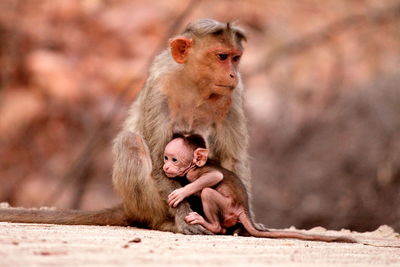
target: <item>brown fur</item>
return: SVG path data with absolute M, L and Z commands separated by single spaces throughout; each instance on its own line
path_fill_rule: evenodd
M 130 113 L 115 141 L 113 151 L 114 156 L 113 181 L 115 188 L 122 198 L 126 220 L 133 224 L 143 224 L 154 229 L 193 234 L 208 233 L 200 226 L 187 225 L 183 218 L 191 211 L 188 202 L 181 203 L 177 209 L 169 207 L 166 202 L 168 194 L 180 186 L 177 182 L 166 178 L 162 171 L 164 147 L 171 138 L 174 132 L 189 132 L 198 133 L 205 137 L 210 149 L 210 156 L 222 164 L 227 169 L 232 170 L 242 178 L 248 192 L 250 188 L 250 176 L 247 151 L 248 139 L 245 116 L 243 110 L 243 89 L 237 63 L 232 60 L 242 53 L 241 41 L 245 38 L 242 31 L 234 25 L 205 19 L 197 21 L 189 25 L 181 35 L 172 39 L 170 43 L 170 48 L 156 57 L 150 70 L 150 74 L 143 89 L 130 109 Z M 66 211 L 52 216 L 46 211 L 41 218 L 51 216 L 47 223 L 56 223 L 76 224 L 83 222 L 75 217 L 68 217 L 75 212 Z M 42 220 L 32 218 L 32 212 L 22 213 L 15 217 L 2 215 L 10 212 L 0 210 L 0 220 L 32 222 L 38 222 Z M 217 53 L 229 53 L 229 60 L 223 62 L 217 58 Z
M 240 32 L 233 27 L 228 30 L 226 24 L 210 20 L 201 20 L 190 25 L 179 39 L 190 39 L 190 45 L 182 45 L 179 40 L 179 50 L 189 46 L 189 50 L 182 51 L 175 56 L 185 64 L 176 64 L 168 50 L 156 58 L 145 87 L 132 107 L 124 128 L 116 139 L 114 149 L 115 160 L 113 178 L 115 187 L 124 199 L 124 207 L 128 217 L 146 224 L 151 228 L 191 234 L 207 232 L 200 226 L 187 225 L 183 219 L 191 210 L 186 200 L 177 208 L 171 208 L 166 204 L 167 195 L 180 186 L 176 181 L 166 178 L 162 170 L 164 148 L 175 132 L 194 132 L 206 137 L 212 157 L 221 162 L 223 166 L 236 172 L 242 177 L 250 178 L 247 159 L 247 143 L 248 137 L 243 108 L 243 91 L 237 66 L 226 66 L 218 62 L 215 54 L 210 53 L 211 48 L 219 47 L 231 51 L 233 46 L 239 51 L 240 36 L 234 32 Z M 129 156 L 124 140 L 132 140 L 132 135 L 140 136 L 149 152 L 148 158 Z M 226 45 L 229 39 L 219 40 L 220 36 L 213 36 L 217 30 L 230 36 L 228 49 Z M 142 169 L 142 162 L 148 162 L 151 155 L 152 172 Z M 215 87 L 215 84 L 228 84 L 234 87 Z M 229 76 L 229 72 L 234 72 L 235 78 Z M 139 162 L 132 165 L 132 158 Z M 245 184 L 250 185 L 246 179 Z

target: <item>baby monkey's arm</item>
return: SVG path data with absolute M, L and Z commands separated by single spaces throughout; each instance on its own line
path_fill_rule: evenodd
M 211 187 L 219 183 L 223 179 L 223 175 L 220 171 L 214 170 L 203 174 L 192 182 L 181 188 L 174 190 L 168 197 L 168 204 L 173 207 L 175 207 L 184 199 L 202 190 L 207 187 Z

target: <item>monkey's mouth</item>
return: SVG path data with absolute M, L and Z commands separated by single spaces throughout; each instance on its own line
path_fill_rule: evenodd
M 211 97 L 212 95 L 229 96 L 230 96 L 232 92 L 235 87 L 230 85 L 222 85 L 216 84 L 215 87 L 214 92 L 209 96 Z
M 217 100 L 221 98 L 222 96 L 223 98 L 223 95 L 214 93 L 212 93 L 208 96 L 208 100 Z
M 231 85 L 226 85 L 216 84 L 217 87 L 220 87 L 232 90 L 236 87 Z
M 165 175 L 170 178 L 174 178 L 178 176 L 177 175 L 176 173 L 171 173 L 165 172 Z

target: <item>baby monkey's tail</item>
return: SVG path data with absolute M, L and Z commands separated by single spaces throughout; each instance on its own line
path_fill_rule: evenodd
M 244 212 L 239 215 L 239 220 L 243 225 L 246 230 L 251 236 L 269 238 L 288 238 L 304 240 L 315 241 L 331 242 L 352 243 L 358 243 L 356 240 L 349 237 L 341 236 L 333 236 L 317 235 L 305 234 L 297 232 L 289 231 L 277 231 L 259 230 L 254 227 L 254 225 L 247 214 Z

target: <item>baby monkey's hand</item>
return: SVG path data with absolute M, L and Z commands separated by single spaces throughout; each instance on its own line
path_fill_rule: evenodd
M 177 207 L 177 205 L 181 202 L 187 197 L 189 196 L 187 191 L 184 187 L 175 190 L 169 194 L 168 198 L 168 202 L 169 206 L 173 207 Z

